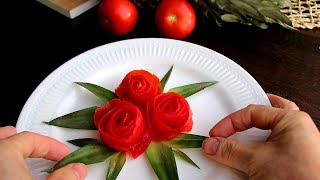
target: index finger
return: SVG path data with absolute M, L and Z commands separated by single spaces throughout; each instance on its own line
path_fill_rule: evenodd
M 259 105 L 250 105 L 245 108 L 231 114 L 220 121 L 211 129 L 209 135 L 212 137 L 228 137 L 234 134 L 234 133 L 243 131 L 253 127 L 256 127 L 262 129 L 274 129 L 279 122 L 287 113 L 287 111 L 277 108 L 267 106 Z
M 3 139 L 13 135 L 16 134 L 16 128 L 12 126 L 7 126 L 3 127 L 0 127 L 0 139 Z
M 290 110 L 298 110 L 299 112 L 299 107 L 293 102 L 289 100 L 279 96 L 272 94 L 267 94 L 268 97 L 273 107 L 274 107 Z
M 4 140 L 5 146 L 11 150 L 15 151 L 22 155 L 24 159 L 25 158 L 31 157 L 32 158 L 43 158 L 56 161 L 60 160 L 70 152 L 69 148 L 64 144 L 52 138 L 38 134 L 30 132 L 23 132 L 12 136 Z

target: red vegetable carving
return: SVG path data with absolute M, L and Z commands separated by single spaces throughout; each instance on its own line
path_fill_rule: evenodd
M 121 99 L 129 101 L 135 104 L 144 108 L 144 107 L 149 99 L 151 99 L 162 92 L 159 86 L 160 84 L 158 77 L 144 70 L 134 70 L 130 72 L 129 72 L 122 81 L 121 83 L 115 91 L 116 95 Z
M 145 151 L 151 141 L 151 137 L 147 134 L 144 116 L 138 107 L 129 102 L 120 100 L 119 99 L 115 99 L 97 109 L 94 116 L 94 120 L 95 124 L 98 129 L 102 141 L 108 146 L 115 149 L 120 151 L 124 151 L 129 153 L 135 158 Z
M 182 132 L 188 132 L 191 130 L 193 121 L 192 120 L 192 113 L 190 109 L 189 105 L 185 98 L 178 94 L 173 92 L 163 93 L 157 96 L 152 100 L 148 102 L 147 110 L 149 127 L 151 128 L 151 132 L 153 140 L 161 141 L 162 140 L 168 140 L 177 136 Z
M 100 134 L 102 141 L 108 146 L 117 150 L 128 152 L 135 158 L 144 152 L 152 140 L 159 141 L 168 140 L 177 136 L 182 132 L 190 132 L 193 124 L 191 111 L 188 103 L 184 97 L 174 92 L 163 93 L 159 87 L 160 83 L 158 78 L 154 75 L 144 70 L 135 70 L 128 73 L 115 91 L 119 99 L 115 99 L 97 109 L 94 115 L 94 122 Z

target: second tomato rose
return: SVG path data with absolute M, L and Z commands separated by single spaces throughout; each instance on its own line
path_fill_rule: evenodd
M 129 153 L 135 158 L 142 154 L 151 142 L 151 138 L 146 133 L 147 129 L 143 113 L 141 112 L 139 108 L 129 102 L 120 100 L 118 99 L 114 99 L 97 109 L 94 115 L 94 122 L 99 132 L 102 142 L 108 146 L 120 151 L 124 151 Z
M 173 92 L 163 93 L 157 96 L 152 100 L 148 102 L 147 111 L 147 123 L 151 131 L 152 135 L 152 139 L 157 141 L 168 140 L 177 136 L 182 132 L 190 132 L 192 128 L 193 123 L 192 118 L 192 113 L 188 103 L 185 98 L 178 94 Z

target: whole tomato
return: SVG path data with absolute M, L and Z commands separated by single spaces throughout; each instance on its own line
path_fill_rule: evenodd
M 196 23 L 196 16 L 195 12 L 193 8 L 187 1 L 188 0 L 162 0 L 156 10 L 155 18 L 155 22 L 158 30 L 162 35 L 169 38 L 180 39 L 184 38 L 191 34 L 195 27 Z
M 130 32 L 134 27 L 137 21 L 138 17 L 138 13 L 137 9 L 133 3 L 131 1 L 127 0 L 103 0 L 99 6 L 99 20 L 102 27 L 105 31 L 109 32 L 114 35 L 119 36 L 125 35 L 126 34 Z

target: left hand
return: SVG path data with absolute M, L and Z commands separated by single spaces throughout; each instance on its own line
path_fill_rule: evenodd
M 64 144 L 54 139 L 34 133 L 30 132 L 22 132 L 17 134 L 15 128 L 11 126 L 5 127 L 0 127 L 0 169 L 1 179 L 12 179 L 14 180 L 19 179 L 28 180 L 32 179 L 25 161 L 26 158 L 44 158 L 49 160 L 58 161 L 67 155 L 70 151 L 68 147 Z M 66 166 L 55 171 L 48 176 L 48 180 L 60 179 L 77 180 L 83 180 L 87 173 L 85 165 L 80 163 L 74 163 Z

